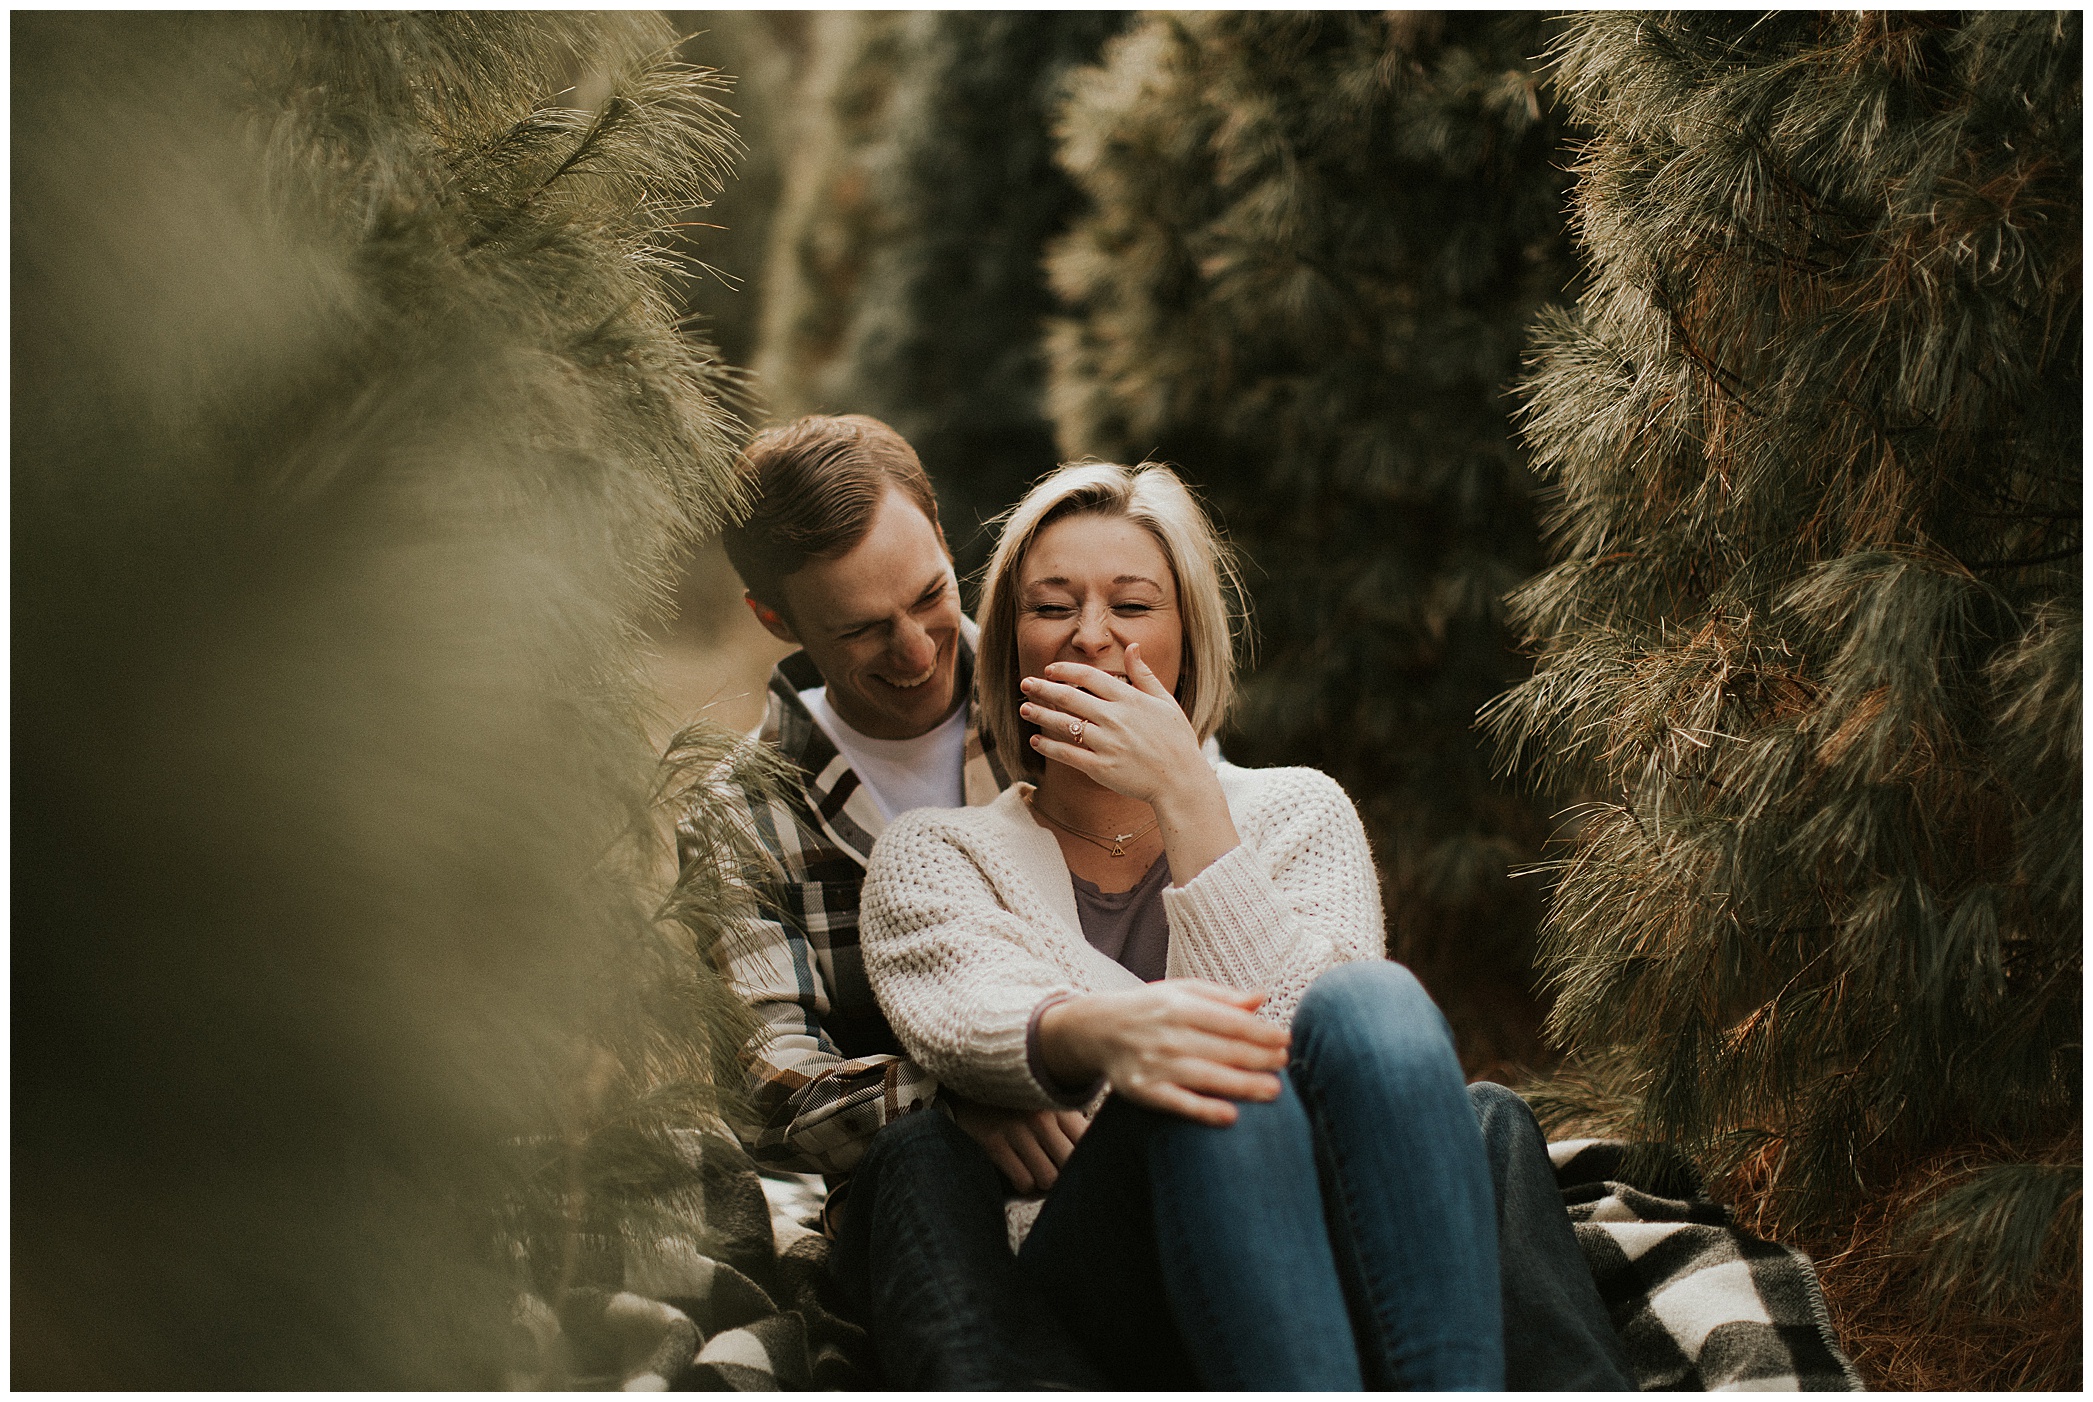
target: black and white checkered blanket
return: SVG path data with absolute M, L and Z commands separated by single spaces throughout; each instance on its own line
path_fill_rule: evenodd
M 777 1391 L 862 1389 L 878 1385 L 865 1329 L 853 1322 L 828 1269 L 829 1240 L 811 1227 L 822 1203 L 820 1179 L 758 1173 L 728 1140 L 705 1134 L 693 1175 L 702 1195 L 702 1234 L 694 1240 L 662 1240 L 645 1250 L 625 1249 L 608 1282 L 596 1271 L 591 1285 L 567 1290 L 556 1308 L 538 1295 L 521 1295 L 516 1308 L 515 1367 L 507 1381 L 516 1389 Z
M 1689 1171 L 1675 1160 L 1666 1173 L 1632 1173 L 1629 1146 L 1613 1141 L 1582 1140 L 1550 1143 L 1550 1156 L 1583 1253 L 1592 1270 L 1641 1390 L 1862 1390 L 1858 1374 L 1838 1347 L 1814 1269 L 1806 1256 L 1731 1227 L 1727 1209 L 1703 1196 Z M 1661 1185 L 1679 1197 L 1655 1192 L 1653 1178 L 1671 1180 Z
M 511 1379 L 519 1387 L 544 1386 L 556 1378 L 598 1389 L 798 1390 L 866 1388 L 879 1383 L 868 1337 L 851 1319 L 827 1271 L 828 1241 L 811 1228 L 820 1206 L 819 1180 L 741 1170 L 706 1174 L 704 1243 L 669 1243 L 624 1266 L 624 1290 L 571 1290 L 557 1312 L 535 1296 L 523 1296 L 517 1311 L 521 1357 L 538 1360 Z M 1578 1238 L 1642 1390 L 1860 1390 L 1860 1378 L 1836 1344 L 1813 1267 L 1802 1254 L 1731 1227 L 1726 1209 L 1704 1197 L 1680 1166 L 1657 1174 L 1633 1171 L 1627 1146 L 1610 1140 L 1552 1143 L 1551 1160 Z

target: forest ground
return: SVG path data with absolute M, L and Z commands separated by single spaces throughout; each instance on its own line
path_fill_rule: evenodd
M 677 616 L 653 641 L 652 671 L 661 702 L 648 731 L 658 750 L 682 726 L 702 716 L 742 733 L 752 730 L 762 719 L 764 689 L 773 666 L 795 648 L 770 636 L 757 622 L 743 601 L 743 589 L 716 538 L 693 553 L 679 589 Z

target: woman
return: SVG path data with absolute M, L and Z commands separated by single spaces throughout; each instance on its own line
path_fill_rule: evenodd
M 964 1097 L 1023 1109 L 1081 1105 L 1114 1092 L 1079 1142 L 1014 1144 L 1011 1150 L 1055 1184 L 1020 1254 L 1021 1267 L 1125 1383 L 1183 1384 L 1185 1362 L 1214 1387 L 1501 1389 L 1504 1379 L 1496 1210 L 1483 1144 L 1444 1021 L 1408 971 L 1385 961 L 1378 885 L 1357 813 L 1335 783 L 1310 769 L 1242 770 L 1203 753 L 1231 698 L 1232 658 L 1224 551 L 1189 492 L 1167 468 L 1082 464 L 1052 474 L 1015 507 L 990 565 L 980 612 L 979 697 L 996 748 L 1032 777 L 983 809 L 917 810 L 890 826 L 874 854 L 863 894 L 862 941 L 870 978 L 895 1030 L 915 1058 Z

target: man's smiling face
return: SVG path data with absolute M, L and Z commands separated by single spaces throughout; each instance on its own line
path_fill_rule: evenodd
M 910 739 L 927 733 L 950 715 L 956 703 L 957 652 L 962 614 L 956 579 L 942 537 L 923 512 L 900 491 L 891 487 L 876 510 L 869 530 L 855 547 L 835 559 L 814 560 L 782 581 L 784 619 L 757 605 L 758 616 L 773 633 L 803 647 L 825 680 L 829 703 L 842 720 L 863 734 L 878 739 Z

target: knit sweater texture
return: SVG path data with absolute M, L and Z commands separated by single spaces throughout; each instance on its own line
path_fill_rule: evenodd
M 1044 1110 L 1065 1103 L 1034 1077 L 1025 1052 L 1030 1013 L 1048 996 L 1141 988 L 1141 979 L 1089 945 L 1081 931 L 1070 874 L 1053 834 L 1033 818 L 1027 800 L 1032 786 L 1019 783 L 978 809 L 915 809 L 886 829 L 873 852 L 862 893 L 860 937 L 870 983 L 900 1042 L 937 1079 L 977 1101 Z M 1168 976 L 1197 978 L 1268 995 L 1259 1014 L 1285 1027 L 1313 978 L 1340 962 L 1384 957 L 1384 924 L 1378 884 L 1362 824 L 1344 791 L 1325 774 L 1304 768 L 1250 770 L 1223 763 L 1215 767 L 1241 843 L 1190 880 L 1163 893 L 1169 928 Z

